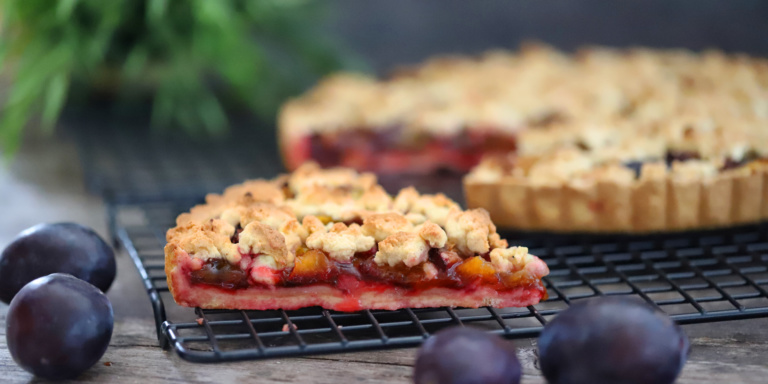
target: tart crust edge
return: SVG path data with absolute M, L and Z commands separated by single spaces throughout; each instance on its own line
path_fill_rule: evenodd
M 586 185 L 565 184 L 550 186 L 534 185 L 524 178 L 505 177 L 495 182 L 482 182 L 465 176 L 463 182 L 465 199 L 468 208 L 484 208 L 489 211 L 493 222 L 500 228 L 524 230 L 541 230 L 561 232 L 644 233 L 714 228 L 753 223 L 768 219 L 768 163 L 754 162 L 740 169 L 720 173 L 709 179 L 681 180 L 668 175 L 664 179 L 639 180 L 630 184 L 602 180 Z

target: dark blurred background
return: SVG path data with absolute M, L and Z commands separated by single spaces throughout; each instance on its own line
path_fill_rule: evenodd
M 714 48 L 763 56 L 768 55 L 768 2 L 759 0 L 724 1 L 712 0 L 641 0 L 619 1 L 584 0 L 524 1 L 485 0 L 481 1 L 443 0 L 410 1 L 406 0 L 375 1 L 337 0 L 331 2 L 334 13 L 329 27 L 345 43 L 369 62 L 377 72 L 384 73 L 396 65 L 416 63 L 436 54 L 453 53 L 476 53 L 495 48 L 516 48 L 521 41 L 532 39 L 548 43 L 565 50 L 572 50 L 584 45 L 594 44 L 618 47 L 643 46 L 700 50 Z
M 274 116 L 285 97 L 300 94 L 325 74 L 338 70 L 360 70 L 382 75 L 401 65 L 412 65 L 438 54 L 473 54 L 497 48 L 514 49 L 527 40 L 541 41 L 569 51 L 585 45 L 640 46 L 701 50 L 711 48 L 768 57 L 768 1 L 664 0 L 598 1 L 594 0 L 513 1 L 495 0 L 290 1 L 224 0 L 214 2 L 177 0 L 158 2 L 140 0 L 60 2 L 55 8 L 46 0 L 0 3 L 4 20 L 2 45 L 15 47 L 16 63 L 6 57 L 0 76 L 0 84 L 20 85 L 22 103 L 8 103 L 0 116 L 0 151 L 15 164 L 6 178 L 31 177 L 51 191 L 80 177 L 65 176 L 58 183 L 42 184 L 49 176 L 32 177 L 40 161 L 68 167 L 68 171 L 53 171 L 57 176 L 80 172 L 87 191 L 112 203 L 186 198 L 195 199 L 247 178 L 270 177 L 284 170 L 276 148 Z M 424 192 L 445 191 L 460 201 L 461 193 L 456 180 L 450 182 L 400 179 L 392 188 L 417 182 Z M 74 60 L 55 62 L 54 52 Z M 55 159 L 56 150 L 73 147 Z M 76 4 L 74 9 L 62 8 L 61 4 Z M 0 186 L 0 194 L 15 195 Z M 15 91 L 4 87 L 6 97 Z M 161 2 L 167 9 L 153 8 Z M 26 136 L 26 146 L 18 146 Z
M 105 238 L 130 225 L 153 238 L 147 243 L 135 245 L 149 252 L 164 242 L 162 234 L 178 215 L 206 195 L 248 178 L 271 177 L 284 170 L 276 148 L 274 113 L 283 97 L 299 94 L 326 73 L 344 67 L 384 75 L 397 66 L 416 64 L 434 55 L 455 53 L 472 54 L 499 48 L 515 49 L 524 40 L 538 40 L 568 51 L 584 45 L 631 46 L 702 49 L 713 48 L 768 57 L 768 0 L 523 0 L 76 0 L 0 1 L 0 53 L 12 53 L 0 60 L 0 193 L 0 250 L 21 231 L 42 222 L 77 222 L 94 228 Z M 143 288 L 128 257 L 119 258 L 118 278 L 110 293 L 117 318 L 132 317 L 121 330 L 126 345 L 141 349 L 140 355 L 152 352 L 136 338 L 146 330 L 136 324 L 152 323 Z M 755 330 L 754 323 L 718 329 L 700 328 L 699 352 L 714 360 L 735 341 L 756 351 L 765 351 L 745 329 Z M 444 192 L 461 201 L 458 180 L 398 178 L 392 188 L 413 183 L 423 192 Z M 290 48 L 293 54 L 260 67 L 246 48 Z M 211 69 L 229 73 L 235 93 L 225 87 L 218 100 L 226 111 L 226 128 L 208 93 L 221 90 L 222 76 L 210 76 Z M 765 362 L 758 352 L 744 362 L 742 354 L 731 353 L 727 363 L 740 362 L 747 371 Z M 166 98 L 160 120 L 152 127 L 153 103 L 159 95 Z M 244 5 L 253 10 L 230 15 L 220 9 Z M 126 91 L 139 93 L 123 103 L 113 102 Z M 0 361 L 11 361 L 9 354 L 0 347 Z M 167 369 L 164 357 L 158 355 L 158 369 Z M 195 44 L 189 36 L 206 36 Z M 318 23 L 319 33 L 308 27 Z M 165 370 L 155 377 L 169 377 Z

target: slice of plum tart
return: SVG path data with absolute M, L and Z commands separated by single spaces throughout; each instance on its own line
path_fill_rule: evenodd
M 538 303 L 547 293 L 540 279 L 549 272 L 545 263 L 529 253 L 525 247 L 510 247 L 499 235 L 487 212 L 483 209 L 465 210 L 443 195 L 422 195 L 412 188 L 403 189 L 394 197 L 387 194 L 372 174 L 360 174 L 345 168 L 322 169 L 310 162 L 289 175 L 270 180 L 252 180 L 229 188 L 221 195 L 209 195 L 204 203 L 177 217 L 177 226 L 168 230 L 165 251 L 168 284 L 175 301 L 181 305 L 207 308 L 269 310 L 316 306 L 339 311 L 433 307 L 522 307 Z

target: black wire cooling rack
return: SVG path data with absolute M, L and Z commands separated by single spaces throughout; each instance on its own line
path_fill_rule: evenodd
M 249 178 L 278 174 L 282 168 L 276 145 L 277 140 L 272 127 L 259 128 L 240 124 L 232 128 L 227 138 L 191 138 L 178 135 L 162 134 L 151 131 L 140 125 L 127 122 L 97 126 L 92 122 L 77 125 L 82 128 L 73 134 L 78 144 L 80 159 L 83 167 L 86 188 L 90 193 L 104 197 L 108 203 L 126 203 L 197 198 L 210 191 L 221 191 L 226 187 Z
M 284 171 L 276 145 L 277 141 L 274 127 L 268 126 L 255 127 L 257 122 L 235 124 L 226 137 L 203 139 L 156 133 L 147 129 L 145 123 L 126 120 L 119 123 L 106 119 L 103 124 L 97 124 L 101 120 L 91 118 L 77 122 L 78 130 L 69 133 L 77 141 L 86 189 L 91 193 L 103 197 L 106 203 L 110 233 L 116 233 L 115 210 L 120 206 L 153 202 L 184 201 L 198 199 L 210 192 L 219 192 L 231 185 L 253 178 L 271 178 Z M 392 193 L 410 185 L 418 185 L 421 192 L 426 193 L 442 192 L 457 201 L 462 201 L 461 176 L 456 174 L 447 173 L 426 178 L 420 175 L 381 175 L 378 180 Z
M 116 210 L 116 236 L 133 259 L 140 273 L 154 309 L 158 339 L 161 345 L 175 349 L 182 358 L 197 362 L 216 362 L 415 346 L 437 330 L 452 325 L 468 325 L 482 328 L 509 338 L 535 337 L 549 320 L 573 301 L 600 295 L 625 295 L 634 296 L 653 304 L 682 324 L 732 320 L 768 316 L 768 223 L 716 231 L 647 236 L 560 236 L 512 233 L 507 236 L 511 243 L 526 245 L 549 265 L 551 273 L 544 279 L 550 298 L 539 304 L 525 308 L 496 309 L 492 308 L 468 309 L 435 308 L 344 313 L 312 308 L 295 311 L 231 311 L 182 308 L 174 303 L 166 284 L 163 250 L 166 229 L 171 227 L 177 214 L 188 209 L 193 201 L 118 206 Z
M 173 201 L 198 198 L 212 191 L 218 192 L 229 186 L 250 178 L 273 177 L 284 170 L 277 148 L 277 140 L 274 128 L 270 126 L 258 128 L 240 123 L 231 129 L 227 137 L 202 139 L 155 134 L 140 125 L 125 122 L 114 125 L 98 126 L 85 122 L 78 125 L 81 129 L 72 134 L 78 144 L 80 160 L 84 171 L 85 186 L 90 193 L 101 196 L 110 204 L 123 204 Z M 423 175 L 380 175 L 380 182 L 392 192 L 411 185 L 419 185 L 419 190 L 425 193 L 442 192 L 457 201 L 461 200 L 461 176 L 456 174 L 448 173 L 424 179 Z

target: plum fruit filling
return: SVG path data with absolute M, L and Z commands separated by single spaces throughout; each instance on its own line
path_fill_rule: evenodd
M 192 283 L 201 283 L 216 286 L 227 289 L 238 289 L 247 288 L 249 284 L 248 276 L 247 272 L 240 269 L 236 266 L 231 265 L 226 259 L 208 259 L 203 264 L 201 269 L 189 272 Z
M 768 162 L 768 157 L 762 156 L 754 151 L 750 151 L 743 156 L 740 160 L 736 160 L 731 157 L 727 157 L 719 170 L 721 172 L 740 168 L 756 161 L 761 162 Z M 669 150 L 665 155 L 663 159 L 668 168 L 671 167 L 673 162 L 684 162 L 694 160 L 701 160 L 700 153 L 689 151 L 673 151 Z M 624 162 L 622 165 L 635 173 L 635 178 L 639 179 L 641 175 L 643 165 L 647 163 L 660 161 L 660 158 L 651 158 L 644 160 L 632 160 Z M 493 160 L 496 165 L 500 166 L 504 174 L 510 174 L 516 166 L 516 160 L 507 156 L 494 156 Z
M 466 172 L 479 163 L 484 154 L 507 153 L 516 149 L 516 141 L 514 135 L 498 132 L 493 130 L 479 131 L 466 131 L 454 137 L 446 138 L 424 135 L 417 137 L 405 137 L 397 127 L 375 132 L 363 130 L 348 131 L 332 134 L 316 134 L 308 138 L 309 142 L 307 156 L 315 160 L 323 167 L 338 166 L 338 165 L 376 172 L 408 172 L 412 173 L 427 172 L 443 169 L 461 172 Z
M 335 261 L 319 250 L 300 249 L 297 253 L 294 266 L 280 271 L 275 271 L 280 277 L 275 285 L 279 287 L 305 286 L 315 284 L 324 284 L 342 289 L 352 281 L 361 281 L 410 289 L 447 288 L 464 288 L 478 285 L 489 286 L 499 291 L 540 284 L 537 279 L 529 277 L 524 271 L 498 272 L 487 258 L 482 255 L 460 258 L 455 252 L 445 249 L 433 249 L 429 251 L 429 263 L 421 264 L 414 267 L 380 265 L 374 262 L 375 246 L 372 250 L 356 254 L 352 262 L 346 263 Z M 250 268 L 242 271 L 239 265 L 233 265 L 224 259 L 207 259 L 200 270 L 189 271 L 192 283 L 210 285 L 230 290 L 243 289 L 252 286 L 264 286 L 249 277 Z
M 763 161 L 767 159 L 751 151 L 740 160 L 735 160 L 730 157 L 726 158 L 724 163 L 720 170 L 721 171 L 725 171 L 739 168 L 746 165 L 751 162 L 756 161 Z M 665 162 L 669 168 L 674 161 L 684 162 L 692 160 L 697 160 L 701 159 L 699 153 L 687 151 L 668 151 L 665 157 Z M 640 178 L 642 166 L 646 162 L 642 161 L 630 161 L 623 164 L 626 167 L 634 171 L 636 178 Z
M 235 229 L 235 232 L 231 237 L 230 239 L 233 244 L 238 244 L 239 242 L 239 238 L 240 234 L 243 230 L 242 226 L 239 224 L 238 223 Z
M 739 168 L 751 162 L 756 161 L 768 161 L 768 158 L 761 156 L 754 152 L 749 152 L 740 160 L 735 160 L 729 157 L 725 161 L 723 165 L 720 170 L 722 171 Z
M 665 160 L 668 165 L 672 164 L 672 162 L 677 161 L 683 162 L 691 160 L 696 160 L 700 159 L 699 153 L 690 151 L 677 151 L 671 150 L 666 153 Z

